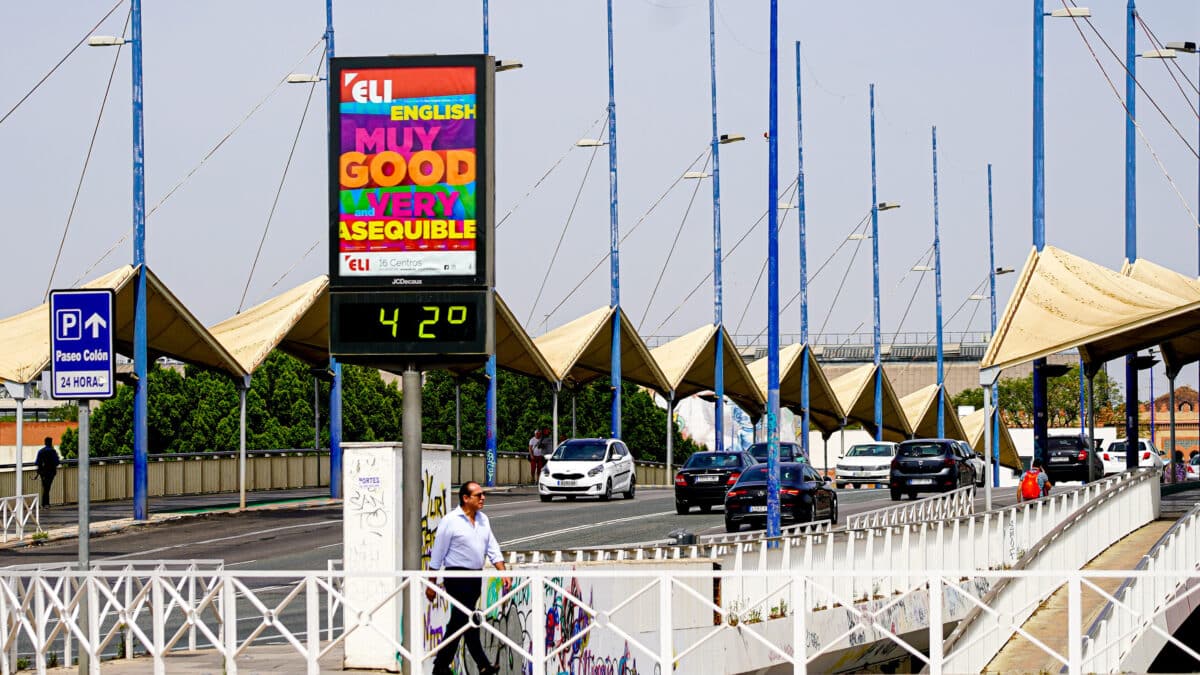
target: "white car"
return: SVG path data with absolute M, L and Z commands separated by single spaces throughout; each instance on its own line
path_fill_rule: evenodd
M 1123 439 L 1112 442 L 1099 452 L 1104 466 L 1104 475 L 1108 475 L 1122 472 L 1126 470 L 1126 443 Z M 1138 440 L 1138 464 L 1136 468 L 1145 467 L 1152 467 L 1161 468 L 1164 462 L 1160 453 L 1152 444 L 1145 440 Z
M 835 479 L 837 488 L 843 489 L 849 485 L 858 485 L 875 484 L 884 485 L 888 483 L 891 463 L 896 453 L 897 444 L 889 442 L 875 442 L 853 445 L 847 450 L 846 454 L 838 459 Z
M 625 444 L 619 439 L 596 438 L 592 439 L 571 439 L 560 444 L 549 458 L 539 478 L 539 496 L 542 502 L 549 502 L 555 496 L 565 496 L 569 501 L 581 496 L 596 496 L 602 501 L 608 501 L 615 492 L 620 492 L 627 500 L 635 497 L 636 481 L 634 460 Z
M 966 441 L 956 441 L 966 458 L 967 463 L 972 467 L 975 473 L 975 486 L 980 488 L 984 487 L 986 478 L 987 462 L 980 454 L 975 452 Z

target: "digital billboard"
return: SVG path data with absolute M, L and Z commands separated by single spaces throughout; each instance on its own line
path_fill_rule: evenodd
M 330 118 L 330 276 L 332 287 L 466 286 L 485 287 L 493 286 L 492 129 L 492 86 L 495 62 L 487 55 L 334 58 L 331 68 L 332 90 Z

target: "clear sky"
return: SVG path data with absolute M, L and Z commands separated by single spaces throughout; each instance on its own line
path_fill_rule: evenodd
M 797 175 L 794 41 L 801 40 L 810 271 L 818 269 L 870 209 L 867 85 L 876 83 L 879 197 L 904 206 L 881 215 L 882 330 L 932 332 L 934 299 L 930 277 L 902 322 L 918 274 L 906 272 L 932 243 L 931 125 L 938 128 L 945 308 L 948 317 L 987 275 L 986 164 L 994 164 L 997 264 L 1020 268 L 1030 247 L 1032 1 L 780 2 L 779 183 L 785 188 Z M 282 85 L 209 159 L 203 157 L 290 73 L 317 69 L 325 14 L 322 0 L 215 0 L 187 3 L 146 0 L 144 10 L 147 207 L 152 209 L 195 168 L 195 172 L 148 219 L 149 264 L 206 324 L 236 312 L 309 94 L 309 85 Z M 607 100 L 605 3 L 600 0 L 490 0 L 491 52 L 526 66 L 497 76 L 497 212 L 502 217 L 519 206 L 498 231 L 497 288 L 535 335 L 608 302 L 607 263 L 568 299 L 567 294 L 608 251 L 607 151 L 574 148 L 577 138 L 601 136 Z M 625 234 L 666 194 L 621 248 L 622 304 L 644 334 L 679 335 L 712 320 L 712 290 L 707 283 L 683 302 L 712 266 L 711 187 L 690 180 L 669 187 L 708 148 L 710 121 L 707 0 L 616 0 L 615 15 L 620 221 Z M 5 228 L 7 292 L 0 297 L 0 317 L 41 303 L 47 286 L 69 287 L 130 229 L 129 50 L 80 48 L 0 126 L 0 220 Z M 1071 20 L 1046 19 L 1047 242 L 1117 269 L 1124 259 L 1124 112 Z M 732 332 L 755 334 L 765 328 L 765 280 L 754 291 L 766 250 L 767 167 L 768 5 L 764 0 L 718 0 L 717 45 L 720 129 L 749 139 L 723 148 L 721 159 L 725 251 L 754 228 L 725 264 L 725 320 Z M 246 300 L 248 306 L 326 271 L 325 102 L 316 88 Z M 1181 202 L 1143 140 L 1138 140 L 1139 255 L 1192 275 L 1196 272 L 1197 159 L 1143 95 L 1137 102 L 1146 137 L 1187 204 Z M 334 3 L 337 54 L 477 53 L 481 48 L 480 0 L 366 2 L 344 0 Z M 114 5 L 115 0 L 0 3 L 8 36 L 0 47 L 0 115 L 8 111 Z M 870 249 L 863 241 L 834 308 L 833 302 L 855 246 L 851 241 L 810 285 L 812 331 L 851 332 L 870 330 Z M 1138 61 L 1142 84 L 1189 144 L 1197 145 L 1197 116 L 1160 61 Z M 1138 7 L 1149 29 L 1163 42 L 1200 38 L 1200 3 L 1173 0 L 1143 0 Z M 798 290 L 796 214 L 790 210 L 781 225 L 781 295 L 786 303 Z M 49 278 L 115 56 L 116 75 L 56 274 Z M 1090 1 L 1094 26 L 1118 53 L 1124 55 L 1124 0 Z M 1123 96 L 1124 71 L 1089 27 L 1078 25 Z M 91 270 L 90 278 L 132 259 L 127 240 Z M 1194 102 L 1198 56 L 1183 54 L 1179 60 L 1191 82 L 1179 81 Z M 94 32 L 121 34 L 128 1 Z M 683 229 L 652 304 L 646 308 L 681 222 Z M 799 331 L 796 305 L 780 320 L 785 333 Z M 966 330 L 973 303 L 946 326 L 951 331 Z M 988 330 L 986 302 L 969 328 Z M 1016 275 L 999 281 L 1001 311 Z M 579 194 L 558 258 L 553 252 Z M 529 197 L 524 196 L 560 157 L 561 162 Z M 1138 28 L 1139 51 L 1151 48 L 1149 37 Z M 533 306 L 549 266 L 549 283 Z

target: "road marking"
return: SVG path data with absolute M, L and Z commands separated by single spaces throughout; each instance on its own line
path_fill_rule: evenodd
M 257 562 L 257 560 L 249 560 L 245 561 L 230 563 L 226 563 L 224 567 L 229 567 L 238 565 L 242 565 L 249 564 Z
M 310 528 L 331 525 L 341 525 L 341 521 L 321 521 L 314 523 L 303 523 L 272 528 L 200 541 L 188 542 L 109 557 L 106 559 L 113 560 L 135 557 L 143 557 L 150 554 L 181 548 L 221 542 L 271 533 L 301 528 Z
M 558 535 L 572 533 L 594 528 L 607 526 L 620 523 L 643 519 L 649 517 L 674 514 L 674 510 L 655 513 L 643 514 L 600 522 L 566 528 L 530 536 L 500 542 L 500 546 L 509 546 L 514 545 Z

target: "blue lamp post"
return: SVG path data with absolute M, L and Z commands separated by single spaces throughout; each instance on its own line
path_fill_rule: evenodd
M 882 441 L 883 425 L 880 314 L 880 292 L 878 230 L 878 219 L 879 207 L 877 189 L 875 124 L 875 86 L 872 82 L 869 86 L 870 112 L 870 148 L 872 205 L 871 209 L 873 292 L 873 360 L 875 367 L 874 394 L 874 436 L 877 441 Z
M 1126 14 L 1126 75 L 1125 158 L 1125 259 L 1131 263 L 1137 259 L 1136 223 L 1136 50 L 1135 22 L 1136 10 L 1135 0 L 1128 0 Z M 1126 401 L 1125 428 L 1127 440 L 1126 449 L 1126 467 L 1138 467 L 1138 381 L 1137 354 L 1128 354 L 1126 358 Z
M 497 366 L 496 357 L 493 353 L 488 358 L 485 365 L 485 373 L 487 384 L 485 403 L 485 483 L 488 488 L 496 485 L 498 457 L 497 422 L 496 412 L 497 406 Z M 484 55 L 490 53 L 489 36 L 489 19 L 488 0 L 482 0 L 482 43 Z
M 132 87 L 133 197 L 133 218 L 134 240 L 133 264 L 137 269 L 134 306 L 134 339 L 133 343 L 135 382 L 133 421 L 134 447 L 134 519 L 148 520 L 148 365 L 147 342 L 147 274 L 145 263 L 145 217 L 143 108 L 141 0 L 131 0 Z
M 620 300 L 619 248 L 618 192 L 617 167 L 617 112 L 615 100 L 614 58 L 613 41 L 613 1 L 607 0 L 607 38 L 609 99 L 608 108 L 610 209 L 610 285 L 611 293 L 610 304 L 614 310 L 612 322 L 610 384 L 612 391 L 611 418 L 611 435 L 615 438 L 621 438 L 621 323 Z
M 330 436 L 330 497 L 335 499 L 343 497 L 342 483 L 342 364 L 331 356 L 330 364 L 333 375 L 330 391 L 330 412 L 329 416 Z M 328 76 L 332 59 L 335 53 L 333 18 L 333 0 L 326 0 L 326 28 L 325 32 L 326 52 L 326 83 L 327 103 L 332 100 L 332 84 Z
M 799 229 L 800 320 L 800 340 L 805 350 L 809 350 L 808 321 L 808 286 L 806 252 L 806 222 L 805 179 L 803 155 L 801 64 L 801 43 L 796 40 L 795 46 L 798 167 L 798 200 L 797 205 Z M 810 427 L 811 419 L 809 407 L 810 398 L 809 367 L 808 352 L 802 353 L 801 376 L 801 397 L 802 419 L 801 427 L 802 447 L 805 455 L 809 457 Z M 828 469 L 827 456 L 824 469 Z
M 1034 0 L 1033 54 L 1033 129 L 1032 170 L 1032 243 L 1039 252 L 1045 247 L 1045 144 L 1044 115 L 1044 18 L 1048 14 L 1044 10 L 1044 0 Z M 1033 425 L 1034 437 L 1034 458 L 1041 459 L 1048 441 L 1047 394 L 1047 362 L 1044 357 L 1033 361 L 1032 393 L 1034 413 Z M 1055 17 L 1090 17 L 1090 11 L 1084 7 L 1071 7 L 1055 10 L 1048 15 Z
M 936 310 L 936 348 L 938 393 L 937 404 L 937 433 L 939 438 L 943 438 L 945 434 L 944 405 L 944 357 L 941 272 L 939 211 L 937 149 L 936 127 L 932 127 L 933 204 L 934 228 L 934 259 Z
M 768 362 L 766 425 L 768 451 L 767 510 L 767 537 L 780 536 L 780 509 L 779 496 L 780 484 L 779 461 L 779 350 L 778 223 L 778 0 L 770 0 L 769 76 L 768 175 Z
M 998 268 L 995 263 L 994 228 L 992 183 L 992 166 L 989 162 L 987 166 L 988 192 L 988 229 L 989 251 L 990 327 L 993 336 L 997 328 L 996 287 L 996 276 L 1000 274 L 1011 273 L 1012 269 Z M 997 410 L 992 420 L 985 422 L 992 425 L 993 448 L 991 448 L 992 476 L 992 487 L 999 487 L 999 477 L 998 473 L 999 463 L 999 434 L 1000 416 Z M 998 386 L 994 381 L 991 385 L 992 400 L 998 404 Z
M 713 163 L 712 182 L 712 195 L 714 256 L 713 260 L 714 324 L 717 330 L 717 339 L 714 351 L 714 450 L 721 453 L 724 449 L 723 419 L 724 415 L 723 326 L 722 245 L 720 195 L 720 174 L 717 96 L 715 23 L 715 0 L 709 0 L 709 31 L 711 99 L 711 150 Z M 672 458 L 668 458 L 668 468 Z M 668 409 L 668 415 L 673 413 Z

